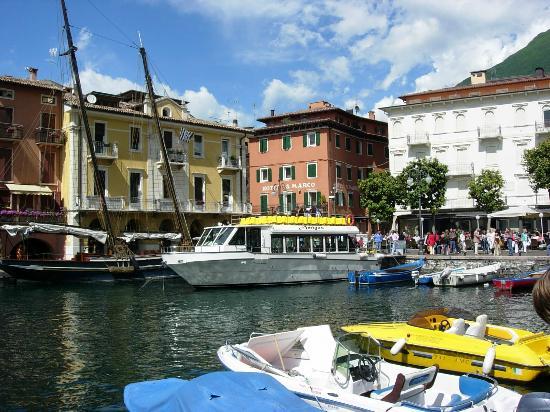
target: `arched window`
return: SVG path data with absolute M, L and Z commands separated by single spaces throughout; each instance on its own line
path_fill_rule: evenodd
M 162 109 L 162 116 L 165 117 L 171 117 L 171 111 L 169 107 L 165 107 L 163 108 Z
M 394 136 L 397 137 L 402 137 L 402 124 L 400 121 L 396 121 L 393 125 Z
M 437 116 L 436 118 L 435 116 L 434 133 L 441 133 L 443 132 L 444 124 L 444 117 L 442 116 Z
M 495 115 L 493 111 L 487 111 L 485 112 L 484 121 L 484 125 L 489 127 L 495 125 Z
M 526 113 L 524 108 L 523 107 L 519 107 L 516 109 L 515 116 L 515 124 L 518 126 L 526 125 L 527 124 L 526 117 Z
M 423 119 L 419 118 L 420 119 L 416 119 L 415 124 L 415 135 L 418 136 L 422 135 L 424 132 L 424 126 Z

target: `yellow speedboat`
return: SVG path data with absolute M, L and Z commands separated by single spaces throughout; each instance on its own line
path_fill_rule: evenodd
M 437 364 L 443 370 L 465 373 L 484 373 L 498 378 L 519 381 L 531 381 L 540 374 L 550 372 L 550 336 L 543 333 L 534 333 L 524 330 L 487 324 L 487 315 L 479 315 L 475 322 L 451 316 L 449 309 L 444 308 L 420 312 L 407 322 L 362 324 L 342 327 L 343 331 L 361 333 L 375 338 L 383 345 L 382 356 L 388 360 L 411 365 L 426 367 Z

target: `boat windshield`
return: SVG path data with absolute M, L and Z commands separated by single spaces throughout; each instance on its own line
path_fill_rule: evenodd
M 233 231 L 234 227 L 223 227 L 220 231 L 218 235 L 215 239 L 213 244 L 219 245 L 223 245 Z
M 359 364 L 360 359 L 364 356 L 375 356 L 377 360 L 381 359 L 380 346 L 376 340 L 368 335 L 356 333 L 351 333 L 343 336 L 338 339 L 334 354 L 332 371 L 335 379 L 340 385 L 345 385 L 349 380 L 351 375 Z
M 210 246 L 214 244 L 214 240 L 215 240 L 217 236 L 223 228 L 221 227 L 216 227 L 218 228 L 213 228 L 208 231 L 208 233 L 205 232 L 199 241 L 198 246 Z
M 448 318 L 454 318 L 473 319 L 476 317 L 467 311 L 459 308 L 438 307 L 438 308 L 429 309 L 417 312 L 407 322 L 408 325 L 427 329 L 434 329 L 434 325 L 439 325 L 444 320 Z

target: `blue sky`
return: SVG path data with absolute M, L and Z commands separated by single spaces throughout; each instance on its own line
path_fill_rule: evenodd
M 550 4 L 544 0 L 516 1 L 478 1 L 405 0 L 399 1 L 327 0 L 66 0 L 74 37 L 79 47 L 78 58 L 84 92 L 94 90 L 116 93 L 132 88 L 144 88 L 143 71 L 138 51 L 126 45 L 138 42 L 137 31 L 141 33 L 151 63 L 156 92 L 188 100 L 192 114 L 201 118 L 227 122 L 236 117 L 241 125 L 260 125 L 253 119 L 267 115 L 272 108 L 278 113 L 302 109 L 311 101 L 326 100 L 339 107 L 348 108 L 358 105 L 363 115 L 375 108 L 399 103 L 398 96 L 411 92 L 454 85 L 469 75 L 469 71 L 490 67 L 526 45 L 535 35 L 550 28 Z M 39 67 L 39 79 L 47 78 L 69 84 L 68 64 L 64 58 L 50 56 L 49 49 L 65 50 L 60 6 L 58 0 L 0 0 L 3 18 L 0 34 L 4 40 L 0 55 L 0 74 L 26 77 L 25 66 Z

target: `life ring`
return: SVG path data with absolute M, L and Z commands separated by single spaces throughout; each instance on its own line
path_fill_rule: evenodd
M 355 224 L 355 220 L 353 215 L 350 214 L 345 217 L 346 224 L 349 226 L 353 226 Z

